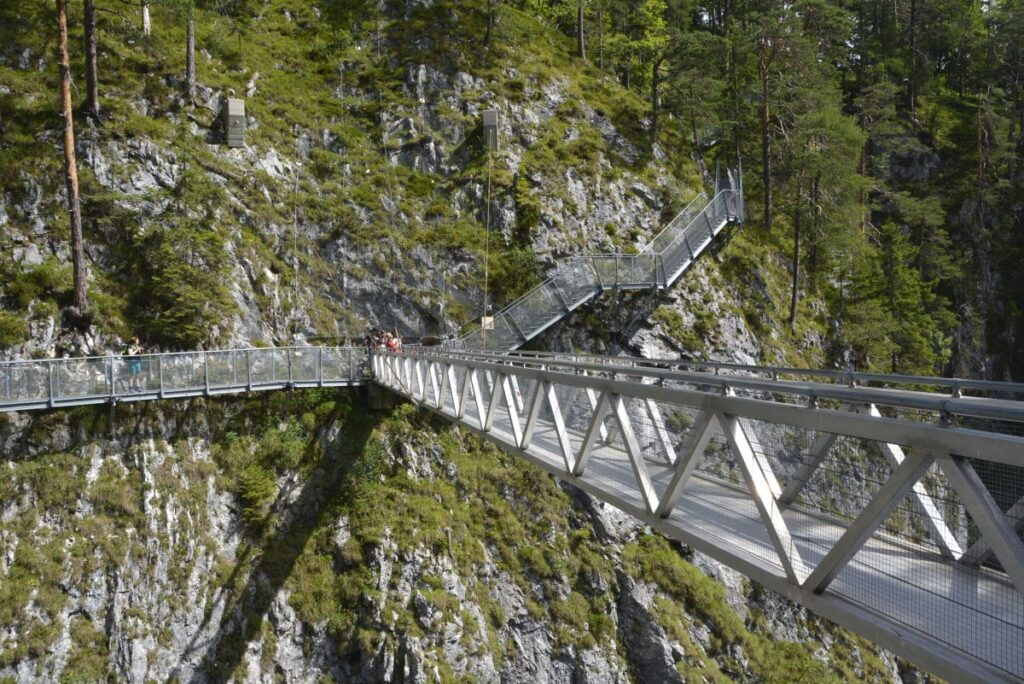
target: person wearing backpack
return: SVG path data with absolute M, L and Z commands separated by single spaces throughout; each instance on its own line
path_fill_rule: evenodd
M 141 356 L 143 349 L 137 336 L 130 339 L 123 347 L 122 354 L 127 357 L 128 383 L 128 389 L 129 393 L 135 393 L 143 391 L 142 361 Z

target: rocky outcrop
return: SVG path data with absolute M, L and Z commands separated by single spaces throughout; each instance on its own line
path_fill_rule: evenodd
M 17 495 L 7 497 L 0 515 L 0 577 L 7 583 L 27 566 L 22 544 L 37 543 L 60 559 L 48 577 L 45 565 L 34 565 L 36 592 L 59 586 L 59 598 L 14 597 L 0 589 L 0 600 L 22 600 L 0 630 L 0 675 L 17 681 L 58 680 L 91 662 L 97 673 L 108 672 L 119 681 L 309 681 L 323 678 L 359 682 L 433 682 L 449 676 L 496 682 L 571 682 L 686 681 L 686 668 L 711 667 L 749 677 L 751 669 L 738 644 L 723 647 L 716 623 L 693 613 L 683 619 L 684 637 L 666 619 L 663 606 L 680 604 L 656 584 L 631 574 L 622 560 L 627 548 L 647 532 L 637 521 L 569 486 L 561 514 L 579 529 L 593 529 L 597 541 L 575 551 L 602 555 L 614 571 L 586 570 L 573 577 L 555 569 L 568 558 L 547 558 L 553 569 L 544 576 L 509 565 L 507 552 L 448 531 L 439 544 L 401 542 L 388 526 L 366 547 L 365 529 L 355 530 L 348 514 L 323 514 L 335 505 L 324 496 L 337 476 L 320 467 L 307 475 L 285 471 L 278 479 L 271 514 L 280 533 L 258 543 L 240 512 L 240 500 L 214 466 L 237 437 L 216 427 L 246 418 L 245 409 L 229 404 L 157 405 L 117 410 L 108 435 L 96 435 L 91 422 L 105 411 L 0 419 L 0 445 L 20 458 L 6 463 Z M 467 473 L 452 460 L 443 442 L 462 438 L 410 431 L 407 426 L 382 433 L 382 482 L 407 482 L 426 493 L 444 482 L 470 494 L 481 487 L 478 474 Z M 756 611 L 774 638 L 818 643 L 830 633 L 814 618 L 703 555 L 693 554 L 691 560 L 724 588 L 725 606 L 746 621 Z M 63 453 L 68 500 L 56 497 L 33 474 L 58 451 Z M 308 582 L 332 582 L 335 575 L 364 585 L 354 604 L 339 604 L 329 589 L 311 591 Z M 328 454 L 345 447 L 350 437 L 338 423 L 329 422 L 314 430 Z M 557 536 L 522 539 L 529 548 L 572 550 Z M 338 631 L 331 610 L 353 611 L 353 631 Z M 553 617 L 575 605 L 594 612 L 588 617 Z M 518 507 L 527 494 L 509 485 L 503 494 Z M 332 564 L 318 581 L 310 558 Z M 40 634 L 38 646 L 22 651 L 18 641 Z M 308 556 L 307 542 L 327 555 Z

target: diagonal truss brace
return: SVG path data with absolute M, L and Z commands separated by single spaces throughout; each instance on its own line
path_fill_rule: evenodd
M 967 563 L 980 564 L 985 562 L 992 556 L 992 549 L 986 538 L 982 537 L 969 548 L 964 554 L 961 560 Z M 1017 534 L 1024 528 L 1024 497 L 1022 497 L 1009 509 L 1006 511 L 1005 516 L 1011 523 L 1012 527 Z
M 440 371 L 441 383 L 436 404 L 437 409 L 442 410 L 445 408 L 446 400 L 449 392 L 451 392 L 452 400 L 452 405 L 456 413 L 458 412 L 458 400 L 455 390 L 456 385 L 453 366 L 449 363 L 442 363 Z
M 913 485 L 913 493 L 915 502 L 922 515 L 925 527 L 942 554 L 958 560 L 964 554 L 955 536 L 946 524 L 944 516 L 935 500 L 928 492 L 923 483 L 919 480 Z M 883 443 L 879 445 L 883 453 L 892 466 L 896 468 L 902 463 L 905 457 L 903 450 L 899 445 Z M 874 418 L 882 418 L 881 414 L 876 406 L 872 404 L 858 412 L 866 412 Z
M 652 399 L 647 398 L 644 402 L 651 420 L 654 429 L 662 448 L 665 459 L 670 465 L 674 465 L 677 460 L 676 452 L 672 442 L 671 436 L 666 426 L 658 404 Z
M 655 513 L 657 517 L 665 518 L 670 515 L 702 457 L 715 429 L 719 424 L 720 417 L 716 414 L 707 410 L 702 413 L 700 421 L 694 426 L 695 436 L 686 453 L 681 456 L 676 462 L 676 467 L 671 480 L 662 496 Z
M 818 594 L 822 593 L 833 580 L 870 538 L 875 531 L 907 495 L 932 464 L 934 458 L 929 454 L 916 451 L 911 451 L 820 562 L 804 583 L 804 587 Z
M 961 500 L 1007 574 L 1019 591 L 1024 593 L 1024 546 L 998 505 L 993 499 L 987 488 L 967 459 L 959 456 L 944 455 L 939 461 L 939 465 L 950 483 L 959 495 Z
M 437 376 L 439 363 L 430 360 L 427 365 L 427 372 L 431 391 L 429 399 L 432 401 L 434 406 L 440 407 L 441 401 L 441 389 Z
M 616 394 L 611 397 L 613 413 L 619 426 L 630 462 L 643 500 L 649 513 L 654 513 L 658 507 L 658 497 L 652 481 L 647 470 L 642 451 L 636 436 L 628 410 L 628 399 Z
M 753 427 L 747 419 L 738 418 L 739 428 L 743 433 L 751 447 L 756 461 L 764 475 L 766 481 L 773 496 L 779 501 L 782 493 L 782 488 L 771 467 L 767 454 L 759 441 L 756 440 L 757 435 Z M 760 448 L 753 448 L 755 444 Z M 755 437 L 752 441 L 751 436 Z
M 585 391 L 592 411 L 597 412 L 598 404 L 598 396 L 593 388 L 587 387 Z M 598 422 L 600 441 L 606 443 L 609 437 L 607 429 L 604 423 L 603 413 L 599 423 Z M 585 371 L 583 375 L 588 375 Z
M 723 415 L 720 421 L 727 440 L 747 481 L 749 492 L 756 505 L 777 553 L 786 576 L 792 583 L 801 584 L 807 573 L 804 563 L 789 531 L 777 499 L 757 457 L 745 434 L 737 417 L 730 415 Z
M 566 474 L 572 474 L 575 463 L 575 457 L 569 435 L 559 403 L 555 386 L 549 381 L 537 381 L 529 405 L 529 409 L 526 415 L 526 422 L 520 444 L 520 449 L 527 450 L 532 442 L 541 410 L 546 401 L 552 415 L 552 423 L 562 454 Z
M 590 459 L 599 436 L 603 433 L 602 442 L 606 439 L 607 432 L 604 426 L 604 421 L 610 402 L 610 397 L 608 391 L 602 391 L 599 397 L 595 397 L 592 417 L 586 431 L 572 471 L 573 476 L 582 476 Z

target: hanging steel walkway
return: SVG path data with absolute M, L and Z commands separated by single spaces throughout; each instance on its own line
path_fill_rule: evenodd
M 626 358 L 419 348 L 396 354 L 353 348 L 290 347 L 0 363 L 0 412 L 309 387 L 345 387 L 375 382 L 475 432 L 566 481 L 938 675 L 957 681 L 1022 681 L 1024 675 L 1024 427 L 1024 384 Z
M 368 371 L 365 349 L 350 347 L 280 347 L 151 354 L 133 357 L 115 356 L 16 361 L 0 363 L 0 412 L 162 399 L 194 397 L 289 388 L 340 387 L 365 384 Z
M 430 350 L 376 356 L 374 363 L 376 381 L 661 531 L 715 558 L 779 593 L 952 681 L 1020 681 L 1024 676 L 1024 477 L 1024 402 L 993 395 L 1024 396 L 1024 385 L 705 364 L 697 368 L 677 361 Z
M 531 340 L 581 306 L 606 290 L 663 289 L 671 286 L 711 244 L 716 236 L 728 225 L 742 223 L 744 216 L 742 173 L 729 171 L 724 178 L 716 179 L 715 195 L 710 199 L 702 192 L 648 244 L 637 254 L 577 255 L 560 261 L 552 276 L 494 315 L 492 328 L 484 329 L 478 326 L 452 343 L 453 348 L 493 350 L 514 350 Z

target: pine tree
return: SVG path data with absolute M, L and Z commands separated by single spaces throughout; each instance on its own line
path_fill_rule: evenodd
M 64 121 L 63 149 L 68 212 L 70 220 L 72 241 L 71 250 L 73 269 L 73 303 L 65 312 L 69 323 L 78 328 L 88 327 L 88 307 L 81 210 L 76 156 L 71 87 L 71 73 L 69 53 L 66 0 L 56 0 L 58 65 L 60 75 L 61 101 L 61 110 Z

